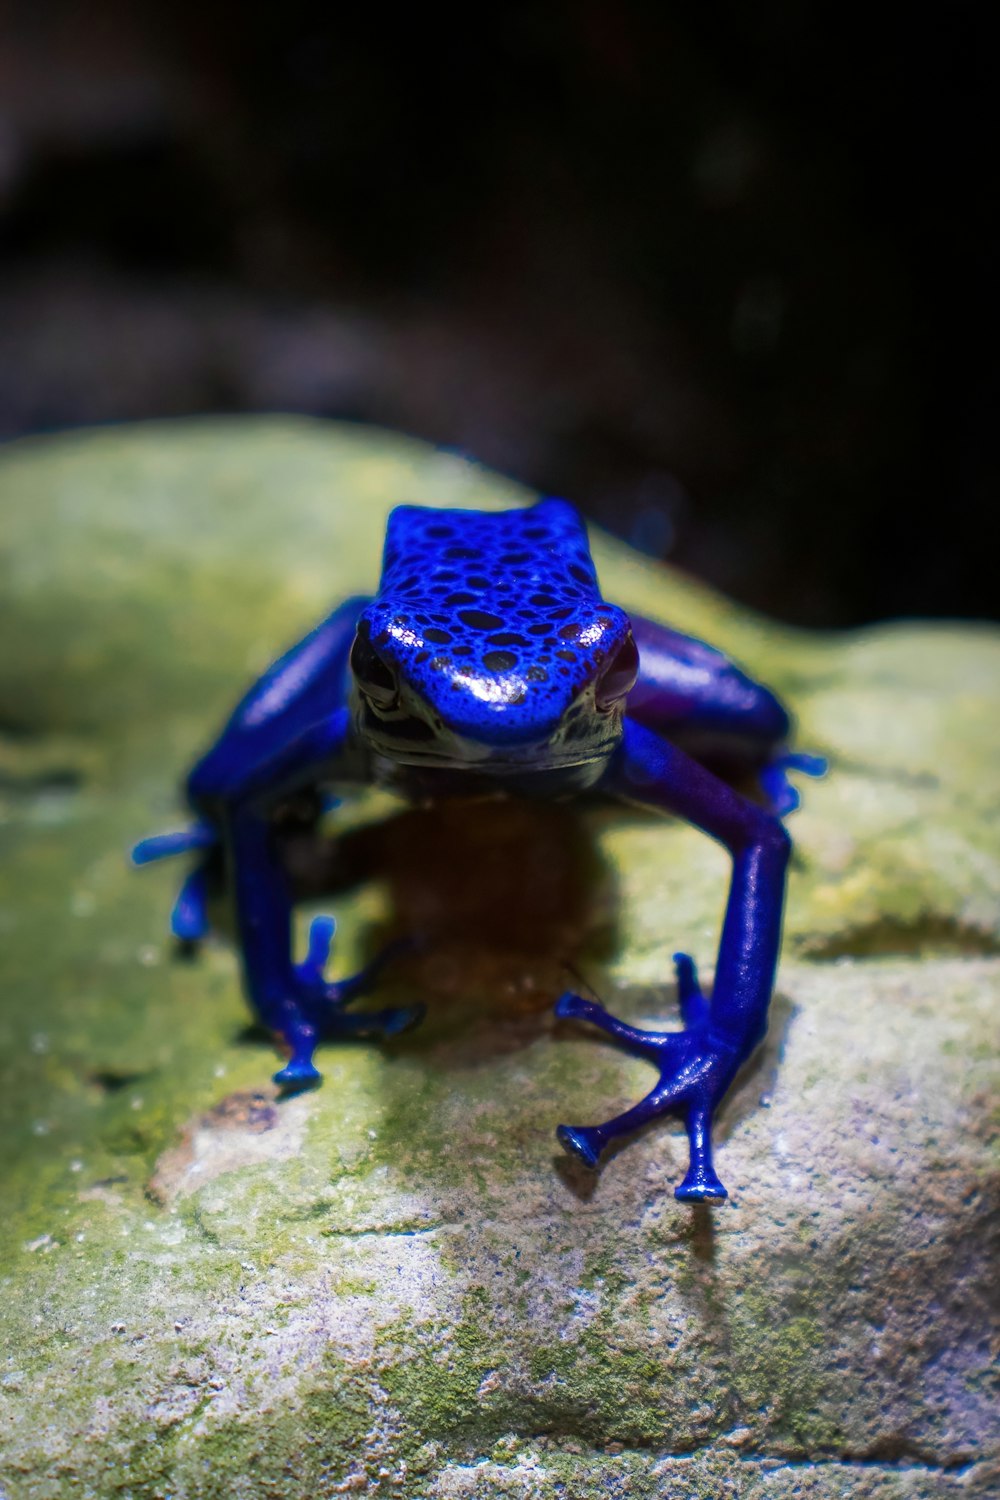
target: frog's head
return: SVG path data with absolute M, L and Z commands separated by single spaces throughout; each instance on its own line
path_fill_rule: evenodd
M 591 767 L 595 777 L 620 740 L 625 699 L 635 680 L 638 657 L 627 615 L 601 600 L 582 523 L 566 502 L 548 500 L 528 509 L 501 513 L 453 512 L 403 506 L 392 513 L 387 537 L 381 588 L 377 599 L 362 612 L 351 657 L 356 721 L 361 738 L 377 753 L 401 764 L 473 769 L 498 776 Z

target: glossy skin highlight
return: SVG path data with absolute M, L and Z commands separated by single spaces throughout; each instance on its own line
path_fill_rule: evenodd
M 288 1092 L 319 1082 L 314 1050 L 324 1037 L 395 1034 L 420 1020 L 420 1005 L 354 1016 L 345 1006 L 370 986 L 389 953 L 349 980 L 332 983 L 323 977 L 334 927 L 329 917 L 313 921 L 307 958 L 292 961 L 291 886 L 276 849 L 275 823 L 296 807 L 317 810 L 327 784 L 379 782 L 420 800 L 480 791 L 549 797 L 600 791 L 687 819 L 728 848 L 734 865 L 711 998 L 702 995 L 692 959 L 674 955 L 684 1030 L 667 1034 L 636 1029 L 573 993 L 559 998 L 555 1013 L 597 1026 L 659 1068 L 659 1084 L 632 1109 L 598 1126 L 559 1126 L 563 1147 L 594 1167 L 608 1141 L 668 1112 L 684 1118 L 690 1142 L 690 1168 L 674 1194 L 683 1201 L 713 1201 L 727 1196 L 713 1164 L 710 1124 L 717 1105 L 764 1033 L 777 959 L 789 841 L 780 819 L 798 804 L 786 771 L 821 773 L 817 759 L 783 751 L 790 720 L 777 699 L 713 649 L 602 600 L 580 517 L 566 502 L 548 499 L 528 509 L 485 513 L 398 507 L 389 519 L 379 594 L 347 601 L 270 668 L 239 704 L 217 741 L 191 772 L 186 790 L 197 820 L 187 832 L 146 840 L 133 851 L 137 864 L 190 850 L 198 856 L 173 909 L 172 930 L 190 945 L 207 932 L 206 897 L 223 859 L 234 904 L 247 993 L 259 1019 L 291 1054 L 275 1080 Z M 717 771 L 756 778 L 767 807 L 740 795 Z

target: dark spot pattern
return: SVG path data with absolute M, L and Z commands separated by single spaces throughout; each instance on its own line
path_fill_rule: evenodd
M 458 622 L 467 629 L 479 632 L 497 630 L 503 623 L 502 617 L 486 611 L 478 610 L 461 610 L 458 615 Z
M 388 713 L 378 727 L 387 741 L 414 737 L 402 724 L 414 716 L 437 726 L 435 733 L 452 732 L 499 749 L 506 745 L 594 740 L 607 750 L 610 719 L 595 710 L 593 689 L 605 661 L 628 639 L 629 623 L 623 612 L 601 599 L 580 516 L 565 501 L 547 500 L 527 509 L 499 512 L 448 511 L 400 506 L 389 517 L 380 593 L 361 618 L 400 685 L 398 721 Z

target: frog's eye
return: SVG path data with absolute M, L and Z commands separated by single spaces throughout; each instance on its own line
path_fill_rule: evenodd
M 596 704 L 599 709 L 606 710 L 625 697 L 634 685 L 638 674 L 639 656 L 633 637 L 630 632 L 626 639 L 618 649 L 597 683 L 595 692 Z
M 394 673 L 377 652 L 368 638 L 359 634 L 355 639 L 351 651 L 350 664 L 354 677 L 364 695 L 379 709 L 388 710 L 394 707 L 398 699 L 398 688 Z

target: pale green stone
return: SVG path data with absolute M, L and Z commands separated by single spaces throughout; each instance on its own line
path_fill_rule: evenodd
M 789 698 L 804 747 L 831 756 L 831 777 L 802 787 L 783 961 L 767 1044 L 733 1091 L 720 1120 L 718 1163 L 733 1199 L 719 1210 L 681 1208 L 671 1196 L 686 1156 L 678 1127 L 661 1123 L 587 1177 L 555 1149 L 554 1124 L 608 1115 L 646 1087 L 646 1066 L 551 1018 L 551 1002 L 576 968 L 613 1009 L 668 1025 L 676 1018 L 669 953 L 690 948 L 710 974 L 728 872 L 724 853 L 693 830 L 603 805 L 580 819 L 548 809 L 405 817 L 384 797 L 346 808 L 333 828 L 382 817 L 386 884 L 338 895 L 337 969 L 347 972 L 390 913 L 449 924 L 435 949 L 387 981 L 379 1000 L 429 999 L 426 1027 L 388 1047 L 324 1047 L 322 1090 L 275 1106 L 268 1043 L 240 1039 L 246 1018 L 231 950 L 219 941 L 194 963 L 174 962 L 164 930 L 178 867 L 130 871 L 124 853 L 136 837 L 176 823 L 178 778 L 255 672 L 340 597 L 374 585 L 386 512 L 394 503 L 514 504 L 531 498 L 507 482 L 413 442 L 333 424 L 280 419 L 171 423 L 14 444 L 0 455 L 0 978 L 0 1126 L 6 1163 L 0 1231 L 0 1493 L 10 1497 L 311 1497 L 353 1492 L 420 1497 L 859 1497 L 894 1500 L 995 1495 L 998 1421 L 987 1340 L 995 1330 L 997 935 L 1000 886 L 995 759 L 1000 644 L 988 628 L 916 624 L 827 638 L 794 633 L 747 615 L 690 580 L 595 537 L 606 595 L 712 640 Z M 519 916 L 505 932 L 474 925 L 498 892 Z

